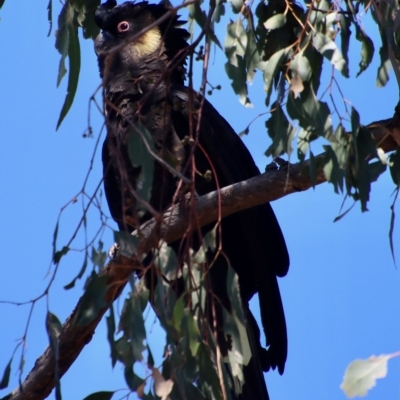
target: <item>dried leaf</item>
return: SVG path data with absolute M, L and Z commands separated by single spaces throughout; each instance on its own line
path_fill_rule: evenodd
M 170 379 L 166 380 L 164 378 L 157 368 L 153 368 L 154 389 L 157 396 L 162 398 L 160 399 L 162 400 L 166 400 L 168 396 L 171 392 L 173 387 L 174 382 Z
M 370 389 L 376 385 L 376 380 L 386 377 L 387 371 L 387 361 L 394 356 L 390 354 L 388 355 L 372 356 L 365 360 L 357 359 L 350 363 L 347 368 L 342 383 L 340 387 L 348 398 L 360 397 L 364 397 Z
M 294 97 L 297 98 L 302 91 L 304 90 L 304 86 L 302 80 L 299 75 L 295 75 L 291 78 L 290 85 L 290 90 L 294 93 Z

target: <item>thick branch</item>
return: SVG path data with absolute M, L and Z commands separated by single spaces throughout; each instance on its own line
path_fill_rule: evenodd
M 278 170 L 269 170 L 265 173 L 247 181 L 238 183 L 221 189 L 220 193 L 222 216 L 226 216 L 257 205 L 276 200 L 292 193 L 306 190 L 311 187 L 309 177 L 301 172 L 308 170 L 308 162 L 301 164 L 288 165 Z M 85 326 L 78 326 L 74 323 L 76 314 L 83 298 L 81 298 L 72 314 L 64 324 L 59 339 L 59 357 L 58 362 L 59 376 L 63 376 L 78 356 L 82 350 L 90 341 L 98 324 L 108 308 L 103 308 L 92 322 Z M 51 392 L 55 384 L 54 380 L 55 362 L 52 350 L 49 346 L 38 360 L 20 388 L 16 389 L 3 400 L 37 400 L 46 398 Z M 152 220 L 141 227 L 141 233 L 143 238 L 140 243 L 140 252 L 147 252 L 153 247 L 156 238 L 161 237 L 169 243 L 182 237 L 187 227 L 187 220 L 181 204 L 170 209 L 164 216 L 161 225 Z M 117 298 L 125 286 L 129 276 L 138 265 L 137 260 L 118 256 L 111 261 L 101 273 L 106 276 L 109 288 L 106 294 L 106 301 L 111 303 Z M 398 114 L 400 110 L 397 107 L 395 115 L 392 119 L 376 122 L 369 126 L 377 145 L 386 152 L 396 149 L 400 144 L 400 122 Z M 218 219 L 218 193 L 214 192 L 196 199 L 195 209 L 199 225 L 204 226 Z M 326 181 L 321 167 L 316 174 L 316 185 Z M 324 158 L 322 153 L 318 158 Z

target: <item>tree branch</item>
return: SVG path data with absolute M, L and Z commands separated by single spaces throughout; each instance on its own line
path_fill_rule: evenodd
M 220 193 L 222 216 L 224 217 L 239 211 L 265 203 L 274 201 L 292 193 L 306 190 L 311 187 L 310 178 L 303 172 L 308 170 L 309 162 L 295 164 L 287 164 L 279 169 L 273 169 L 267 168 L 267 172 L 251 179 L 221 189 Z M 91 341 L 96 327 L 109 307 L 101 309 L 95 319 L 87 325 L 78 327 L 75 323 L 75 318 L 82 301 L 82 296 L 71 315 L 64 324 L 59 339 L 59 349 L 58 368 L 60 377 L 64 375 L 79 355 L 85 345 Z M 7 396 L 2 400 L 38 400 L 46 398 L 54 388 L 55 358 L 52 350 L 49 346 L 39 358 L 21 386 Z M 184 206 L 180 204 L 173 207 L 166 212 L 161 223 L 151 220 L 144 224 L 141 228 L 141 238 L 138 253 L 145 253 L 152 249 L 160 236 L 169 243 L 182 237 L 187 228 L 188 220 L 184 214 Z M 100 274 L 107 277 L 108 289 L 104 299 L 110 304 L 119 296 L 126 284 L 131 273 L 140 265 L 136 258 L 130 258 L 119 255 L 107 264 Z M 386 120 L 374 122 L 368 126 L 373 136 L 377 146 L 387 152 L 395 150 L 400 144 L 400 107 L 398 104 L 393 118 Z M 203 226 L 218 220 L 218 192 L 213 192 L 194 200 L 196 204 L 196 213 L 199 225 Z M 320 166 L 317 171 L 315 185 L 320 184 L 327 181 Z M 320 154 L 317 159 L 323 159 L 325 154 Z M 192 200 L 187 198 L 187 203 Z

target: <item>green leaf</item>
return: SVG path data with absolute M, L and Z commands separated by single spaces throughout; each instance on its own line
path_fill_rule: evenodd
M 240 354 L 243 359 L 243 365 L 247 365 L 251 357 L 251 353 L 250 346 L 248 340 L 245 326 L 246 326 L 245 318 L 242 306 L 242 302 L 240 292 L 238 276 L 237 275 L 231 266 L 229 266 L 227 276 L 227 291 L 230 301 L 232 309 L 232 315 L 234 316 L 237 328 L 238 328 L 240 336 L 241 350 L 241 354 Z
M 92 248 L 92 253 L 90 258 L 94 266 L 97 266 L 100 270 L 104 268 L 107 258 L 108 257 L 107 252 L 103 251 L 102 252 L 103 244 L 100 240 L 99 242 L 97 251 L 93 245 Z
M 258 67 L 261 60 L 260 54 L 258 49 L 255 36 L 253 31 L 249 30 L 247 32 L 247 44 L 244 58 L 246 63 L 247 75 L 247 82 L 252 83 Z
M 53 255 L 52 253 L 53 263 L 56 251 L 57 241 L 60 218 L 60 215 L 57 220 L 55 228 L 53 233 L 52 250 Z
M 246 66 L 245 62 L 242 57 L 237 57 L 237 62 L 238 66 L 237 67 L 229 63 L 225 63 L 225 70 L 228 76 L 232 81 L 231 85 L 235 93 L 239 95 L 239 99 L 240 103 L 246 107 L 252 107 L 252 103 L 248 97 L 248 92 L 246 80 L 247 78 Z
M 260 68 L 263 72 L 264 86 L 264 90 L 267 94 L 266 105 L 268 105 L 270 97 L 272 90 L 272 84 L 274 80 L 280 70 L 281 65 L 285 62 L 290 52 L 290 48 L 285 48 L 278 51 L 271 56 L 267 62 L 260 63 Z
M 351 109 L 351 120 L 352 134 L 354 137 L 357 136 L 358 133 L 360 128 L 360 117 L 358 112 L 353 106 Z
M 175 332 L 172 323 L 171 324 L 173 311 L 175 307 L 176 301 L 176 294 L 169 284 L 165 283 L 164 279 L 157 279 L 157 283 L 154 290 L 154 301 L 153 308 L 155 312 L 159 319 L 160 324 L 164 329 L 167 335 L 167 342 L 171 342 L 174 341 L 174 336 Z
M 298 52 L 295 56 L 289 65 L 289 69 L 291 70 L 293 74 L 298 76 L 301 78 L 302 82 L 306 82 L 310 80 L 312 75 L 312 69 L 310 63 L 308 59 L 304 54 L 303 52 Z
M 175 252 L 172 248 L 168 246 L 166 242 L 160 242 L 159 247 L 155 255 L 154 264 L 158 267 L 162 274 L 169 280 L 173 280 L 177 278 L 180 272 L 178 260 Z
M 391 176 L 394 183 L 397 187 L 400 187 L 400 147 L 398 147 L 395 152 L 391 154 L 390 159 L 391 164 L 390 169 Z
M 356 201 L 354 201 L 352 205 L 345 211 L 336 217 L 335 217 L 333 222 L 337 222 L 347 215 L 353 208 L 356 203 Z M 346 199 L 347 199 L 348 195 L 346 194 L 342 203 L 342 205 L 340 211 L 340 213 L 342 209 Z
M 228 358 L 231 372 L 234 378 L 235 378 L 242 384 L 244 383 L 243 368 L 244 363 L 243 354 L 242 343 L 240 331 L 242 331 L 246 334 L 245 328 L 235 317 L 225 310 L 224 311 L 224 333 L 226 337 L 229 337 L 230 344 L 230 348 L 228 352 Z M 247 338 L 247 335 L 244 336 L 247 342 L 246 350 L 250 351 Z
M 58 28 L 56 32 L 56 39 L 55 46 L 58 51 L 61 55 L 57 80 L 57 88 L 60 84 L 62 79 L 65 75 L 67 71 L 65 67 L 65 60 L 68 54 L 69 40 L 68 18 L 70 10 L 68 4 L 64 4 L 58 18 Z
M 207 16 L 204 10 L 201 9 L 200 4 L 199 2 L 193 2 L 195 3 L 190 3 L 186 5 L 186 7 L 188 11 L 191 18 L 196 21 L 197 24 L 203 29 L 207 28 L 207 38 L 211 39 L 221 50 L 223 48 L 222 47 L 214 31 L 210 25 L 209 23 L 206 28 L 207 18 Z
M 196 355 L 198 348 L 200 344 L 200 333 L 195 320 L 189 309 L 185 309 L 185 314 L 182 321 L 182 330 L 185 334 L 185 338 L 187 339 L 188 346 L 192 356 Z M 193 307 L 196 307 L 195 303 Z
M 321 77 L 324 58 L 313 46 L 308 45 L 304 52 L 304 56 L 306 57 L 309 62 L 312 73 L 309 82 L 309 86 L 313 93 L 318 93 L 318 91 L 320 84 Z M 303 82 L 307 80 L 303 80 Z
M 284 153 L 290 154 L 292 152 L 292 148 L 291 143 L 296 133 L 296 129 L 291 125 L 283 111 L 281 105 L 275 103 L 272 107 L 271 117 L 266 121 L 266 125 L 268 132 L 269 136 L 273 139 L 273 143 L 269 147 L 265 153 L 267 157 L 268 156 L 272 155 L 274 158 Z
M 125 367 L 124 372 L 125 379 L 130 390 L 135 391 L 137 390 L 139 386 L 143 384 L 144 380 L 137 375 L 135 373 L 133 370 L 133 366 L 129 366 Z
M 68 23 L 68 34 L 69 38 L 68 43 L 69 73 L 68 85 L 67 90 L 67 94 L 58 120 L 56 129 L 58 129 L 69 110 L 73 102 L 77 88 L 78 84 L 80 69 L 80 48 L 77 28 L 72 25 L 72 23 Z
M 326 23 L 326 19 L 327 15 L 329 12 L 333 7 L 331 1 L 327 0 L 322 0 L 317 3 L 313 4 L 312 10 L 310 15 L 309 20 L 312 26 L 319 31 L 324 30 L 325 30 Z
M 94 13 L 97 8 L 101 2 L 100 0 L 86 0 L 83 9 L 84 14 L 84 18 L 81 23 L 83 31 L 83 35 L 86 40 L 90 38 L 95 39 L 100 32 L 99 28 L 95 22 L 94 17 Z
M 154 366 L 155 364 L 153 356 L 151 350 L 149 346 L 147 346 L 148 356 L 147 364 L 149 368 L 155 367 Z
M 48 310 L 46 318 L 46 329 L 48 336 L 51 349 L 52 348 L 55 359 L 58 360 L 59 354 L 59 350 L 58 339 L 61 333 L 62 329 L 62 325 L 58 318 Z M 57 364 L 56 363 L 55 372 L 55 377 L 54 375 L 55 383 L 55 396 L 57 400 L 61 400 L 61 393 L 60 378 Z
M 237 14 L 238 13 L 242 10 L 243 4 L 244 3 L 243 0 L 231 0 L 231 4 L 233 12 Z
M 286 24 L 286 15 L 282 13 L 278 13 L 269 18 L 264 22 L 264 26 L 267 30 L 271 30 L 278 29 L 282 27 Z
M 225 39 L 224 49 L 230 64 L 238 66 L 237 61 L 237 56 L 244 57 L 246 51 L 248 38 L 247 33 L 240 18 L 235 22 L 230 22 L 227 26 L 227 35 Z
M 299 120 L 299 123 L 302 128 L 312 133 L 308 138 L 309 142 L 316 139 L 319 135 L 331 141 L 333 133 L 332 121 L 329 106 L 324 102 L 320 102 L 317 98 L 312 88 L 309 84 L 305 84 L 304 89 L 298 98 L 294 98 L 294 95 L 290 94 L 288 98 L 287 109 L 289 115 L 292 120 Z
M 313 134 L 311 130 L 307 130 L 303 128 L 301 128 L 298 134 L 297 141 L 297 149 L 298 157 L 300 161 L 304 161 L 306 155 L 308 151 L 311 140 L 312 140 Z
M 154 143 L 150 134 L 144 125 L 140 123 L 137 123 L 129 136 L 128 143 L 128 152 L 131 162 L 134 167 L 142 167 L 137 181 L 136 186 L 137 195 L 147 203 L 150 201 L 153 183 L 154 165 L 154 158 L 149 152 L 148 148 L 152 151 L 154 151 Z M 142 208 L 140 204 L 138 204 L 138 208 Z
M 251 103 L 248 97 L 247 80 L 248 78 L 247 67 L 254 64 L 257 60 L 256 57 L 253 61 L 252 56 L 257 57 L 258 53 L 254 53 L 254 42 L 248 50 L 247 47 L 248 39 L 255 40 L 248 35 L 241 20 L 239 19 L 235 22 L 230 22 L 227 26 L 227 34 L 224 45 L 225 53 L 229 61 L 225 65 L 225 69 L 228 76 L 232 81 L 232 86 L 235 93 L 239 95 L 239 101 L 245 106 L 250 107 Z M 250 58 L 246 62 L 245 58 L 246 50 Z M 253 79 L 253 73 L 249 71 L 249 79 Z
M 88 255 L 86 251 L 83 264 L 77 276 L 68 284 L 63 287 L 65 288 L 63 289 L 68 290 L 74 287 L 77 280 L 82 278 L 86 270 L 87 266 Z
M 216 400 L 223 400 L 222 393 L 219 381 L 219 378 L 216 370 L 215 365 L 211 359 L 209 351 L 203 342 L 199 345 L 197 353 L 197 357 L 199 364 L 199 375 L 202 381 L 204 381 L 207 385 L 211 387 L 213 396 Z
M 324 145 L 325 153 L 325 164 L 323 168 L 325 176 L 328 182 L 333 183 L 335 193 L 343 192 L 343 186 L 344 174 L 342 169 L 340 168 L 338 160 L 334 150 L 333 150 L 332 146 L 328 145 Z
M 128 342 L 128 339 L 123 336 L 124 337 L 122 337 L 115 341 L 115 346 L 116 354 L 118 358 L 119 361 L 125 365 L 125 366 L 130 367 L 134 364 L 134 362 L 132 354 L 132 347 L 130 342 Z
M 84 398 L 83 400 L 111 400 L 115 392 L 107 391 L 101 391 L 99 392 L 93 393 Z
M 382 45 L 379 52 L 380 56 L 380 66 L 378 67 L 376 83 L 377 87 L 383 87 L 386 85 L 388 81 L 390 76 L 391 64 L 389 57 L 388 48 L 387 49 L 387 44 L 386 42 L 382 44 Z
M 173 311 L 172 322 L 174 327 L 181 336 L 182 333 L 182 320 L 185 313 L 185 297 L 183 294 L 176 302 Z
M 115 364 L 118 359 L 118 352 L 116 346 L 116 341 L 114 340 L 114 336 L 116 328 L 115 323 L 115 318 L 114 309 L 112 305 L 111 305 L 109 311 L 110 309 L 110 314 L 106 317 L 107 331 L 107 339 L 109 343 L 111 351 L 111 355 L 112 367 L 114 368 Z
M 136 285 L 133 290 L 125 301 L 120 320 L 118 332 L 123 330 L 125 337 L 129 338 L 132 348 L 132 353 L 134 361 L 140 361 L 143 359 L 142 352 L 148 348 L 144 343 L 146 337 L 146 333 L 143 316 L 143 312 L 148 302 L 149 293 L 144 284 Z
M 356 39 L 362 43 L 361 52 L 361 59 L 359 65 L 360 69 L 356 76 L 357 77 L 364 71 L 368 68 L 373 58 L 374 52 L 374 45 L 372 41 L 358 25 L 356 25 Z
M 217 244 L 216 240 L 218 225 L 215 225 L 214 228 L 207 232 L 205 236 L 204 234 L 203 241 L 203 245 L 206 250 L 208 249 L 213 252 L 214 251 L 216 250 Z
M 225 6 L 226 0 L 217 0 L 216 3 L 216 7 L 213 16 L 213 21 L 217 23 L 219 23 L 222 15 L 223 17 L 225 14 Z
M 313 153 L 310 149 L 309 160 L 309 165 L 310 181 L 313 188 L 315 188 L 316 184 L 317 170 L 315 158 Z
M 54 264 L 58 264 L 63 256 L 67 254 L 69 251 L 70 250 L 69 247 L 65 246 L 60 251 L 56 251 L 53 256 L 53 260 Z
M 351 31 L 350 29 L 351 25 L 351 19 L 350 17 L 340 13 L 338 15 L 340 27 L 341 47 L 341 51 L 344 59 L 346 63 L 346 65 L 349 65 L 348 53 L 350 41 Z
M 205 397 L 199 389 L 199 388 L 195 386 L 196 385 L 191 382 L 187 382 L 189 381 L 186 379 L 182 381 L 179 381 L 179 387 L 180 389 L 183 385 L 185 390 L 186 398 L 192 400 L 208 400 L 209 398 L 210 397 Z M 171 395 L 171 399 L 173 398 Z
M 337 46 L 335 42 L 327 36 L 319 32 L 315 32 L 312 38 L 312 43 L 316 50 L 321 53 L 324 57 L 328 59 L 331 63 L 343 76 L 348 77 L 349 75 L 348 66 L 345 59 L 342 55 Z
M 3 373 L 2 380 L 1 378 L 0 385 L 0 390 L 8 387 L 10 376 L 11 371 L 12 357 L 11 358 L 6 367 Z M 1 7 L 2 3 L 0 6 Z
M 371 182 L 374 182 L 378 180 L 379 176 L 385 172 L 387 168 L 387 166 L 380 161 L 376 161 L 368 164 L 369 174 Z
M 352 121 L 353 135 L 353 147 L 355 155 L 355 163 L 353 163 L 352 177 L 356 179 L 352 182 L 357 191 L 353 197 L 356 200 L 360 200 L 362 212 L 368 211 L 367 205 L 371 188 L 371 179 L 367 159 L 368 157 L 377 155 L 375 144 L 372 139 L 371 133 L 364 127 L 359 124 L 359 120 L 358 113 L 354 110 L 351 117 Z
M 88 324 L 95 320 L 98 317 L 100 310 L 109 307 L 109 303 L 105 300 L 105 296 L 109 287 L 107 283 L 108 279 L 106 275 L 100 276 L 93 272 L 85 291 L 79 302 L 77 311 L 75 317 L 74 323 L 79 326 L 83 326 Z
M 49 30 L 47 36 L 49 37 L 51 33 L 52 29 L 52 23 L 53 25 L 52 18 L 52 0 L 49 0 L 48 7 L 47 5 L 48 14 Z M 1 9 L 1 4 L 0 7 Z M 3 2 L 4 4 L 4 1 Z
M 114 240 L 118 245 L 118 253 L 127 257 L 132 257 L 136 256 L 139 242 L 139 238 L 130 234 L 126 232 L 118 231 L 114 231 Z
M 400 190 L 398 186 L 395 192 L 394 200 L 391 206 L 390 207 L 391 211 L 391 215 L 389 233 L 389 241 L 392 257 L 395 264 L 396 264 L 395 257 L 393 239 L 393 235 L 395 223 L 395 204 L 397 200 Z
M 50 344 L 54 351 L 56 355 L 57 354 L 58 348 L 58 338 L 61 333 L 62 329 L 62 325 L 58 318 L 55 315 L 48 311 L 47 313 L 46 320 L 46 328 L 48 335 Z

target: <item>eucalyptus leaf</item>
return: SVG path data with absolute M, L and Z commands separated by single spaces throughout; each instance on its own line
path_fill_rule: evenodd
M 118 352 L 116 346 L 116 342 L 114 338 L 115 330 L 116 332 L 115 318 L 114 309 L 112 304 L 110 307 L 110 314 L 106 317 L 107 333 L 107 339 L 109 343 L 111 352 L 111 357 L 112 367 L 114 367 L 118 358 Z
M 93 393 L 84 398 L 83 400 L 111 400 L 115 392 L 107 391 L 98 391 L 100 392 Z
M 279 29 L 279 28 L 283 27 L 286 23 L 286 15 L 283 13 L 278 13 L 267 19 L 264 23 L 264 27 L 269 30 Z
M 362 43 L 361 52 L 361 59 L 359 65 L 360 68 L 358 74 L 357 72 L 357 77 L 364 71 L 368 68 L 373 58 L 374 52 L 374 45 L 372 41 L 358 25 L 356 25 L 356 39 Z
M 58 264 L 63 256 L 67 254 L 69 252 L 70 248 L 68 246 L 64 246 L 60 251 L 56 251 L 53 256 L 53 260 L 54 264 Z
M 316 49 L 320 53 L 331 62 L 338 71 L 342 73 L 343 76 L 348 77 L 349 75 L 348 66 L 346 61 L 339 50 L 335 42 L 326 35 L 320 32 L 315 32 L 313 36 L 312 41 L 313 45 Z
M 310 63 L 308 59 L 303 52 L 298 52 L 294 57 L 290 63 L 289 66 L 290 71 L 295 75 L 300 77 L 302 82 L 304 82 L 309 81 L 312 75 L 312 69 Z
M 86 251 L 84 259 L 83 264 L 79 272 L 75 278 L 68 284 L 63 287 L 65 288 L 63 289 L 68 290 L 74 287 L 77 280 L 82 278 L 86 270 L 88 262 L 88 255 Z
M 108 289 L 108 285 L 107 283 L 108 279 L 106 275 L 100 276 L 94 273 L 93 273 L 89 281 L 85 291 L 79 302 L 75 316 L 74 323 L 79 326 L 83 326 L 88 324 L 98 317 L 99 311 L 105 308 L 108 308 L 109 304 L 105 299 L 105 296 Z
M 338 16 L 340 27 L 341 47 L 341 51 L 344 59 L 346 63 L 346 65 L 349 65 L 348 53 L 349 49 L 351 32 L 351 18 L 348 16 L 343 14 L 339 14 Z
M 67 94 L 62 108 L 60 114 L 57 124 L 56 129 L 58 129 L 69 110 L 73 102 L 76 92 L 78 84 L 80 69 L 80 47 L 77 28 L 71 23 L 67 23 L 68 35 L 68 43 L 67 41 L 68 48 L 69 70 L 69 74 L 67 90 Z M 60 71 L 65 75 L 66 71 L 65 71 L 64 63 L 63 66 L 64 70 L 62 70 L 61 63 L 60 61 Z M 65 53 L 62 53 L 62 60 L 65 59 Z M 61 80 L 63 75 L 62 74 L 60 78 L 59 76 L 58 85 Z
M 271 156 L 275 157 L 279 156 L 284 153 L 290 154 L 292 152 L 292 148 L 291 143 L 296 133 L 296 130 L 288 120 L 282 109 L 282 108 L 279 104 L 275 103 L 272 108 L 271 117 L 267 120 L 266 125 L 269 135 L 273 140 L 272 144 L 270 145 L 265 154 L 268 156 L 273 155 Z
M 168 243 L 161 241 L 155 255 L 154 264 L 158 267 L 164 277 L 165 276 L 168 280 L 173 280 L 178 278 L 180 274 L 180 270 L 178 261 L 177 256 L 175 252 L 172 248 L 166 244 Z
M 144 323 L 143 314 L 147 304 L 149 295 L 148 291 L 143 284 L 140 284 L 135 286 L 133 291 L 130 293 L 129 297 L 125 300 L 121 316 L 118 330 L 124 332 L 124 336 L 129 339 L 132 347 L 132 354 L 134 361 L 140 361 L 144 358 L 142 354 L 148 347 L 143 343 L 146 339 L 146 331 Z
M 324 145 L 325 153 L 325 164 L 323 168 L 325 176 L 328 182 L 333 183 L 335 193 L 343 192 L 344 184 L 343 185 L 344 175 L 343 170 L 340 168 L 338 160 L 335 152 L 330 145 Z
M 118 253 L 127 257 L 133 257 L 137 254 L 137 250 L 139 243 L 139 241 L 138 237 L 132 235 L 126 232 L 118 231 L 114 231 L 114 240 L 118 245 Z
M 213 396 L 217 400 L 223 400 L 221 387 L 218 375 L 214 363 L 211 359 L 210 353 L 204 343 L 200 343 L 197 353 L 197 357 L 199 364 L 199 375 L 202 381 L 206 383 L 211 387 Z
M 269 104 L 269 100 L 272 90 L 272 84 L 275 77 L 278 73 L 281 66 L 286 60 L 290 52 L 290 48 L 285 48 L 280 50 L 273 54 L 267 62 L 262 64 L 260 67 L 263 71 L 264 89 L 267 93 L 267 97 L 266 102 L 267 106 Z
M 199 2 L 187 2 L 189 3 L 185 6 L 189 12 L 191 18 L 196 21 L 197 24 L 203 29 L 207 28 L 208 38 L 212 40 L 218 47 L 222 49 L 222 47 L 214 31 L 210 25 L 209 23 L 206 28 L 207 18 L 207 16 L 204 10 L 201 9 L 200 4 Z
M 58 318 L 55 315 L 48 311 L 46 317 L 46 330 L 48 335 L 50 346 L 53 352 L 55 359 L 58 360 L 59 356 L 59 346 L 58 339 L 61 333 L 62 329 L 62 325 Z M 54 378 L 55 382 L 55 394 L 56 400 L 61 400 L 61 393 L 60 378 L 61 378 L 59 374 L 58 365 L 56 365 L 55 370 Z
M 0 389 L 4 389 L 8 387 L 11 371 L 12 358 L 11 358 L 4 370 L 2 378 L 0 382 Z
M 133 367 L 134 366 L 126 366 L 124 370 L 124 374 L 126 382 L 130 390 L 135 391 L 133 392 L 137 391 L 140 386 L 144 383 L 144 379 L 140 377 L 134 372 Z
M 382 45 L 379 52 L 380 58 L 380 65 L 378 68 L 376 82 L 377 87 L 384 87 L 387 83 L 390 77 L 391 63 L 389 56 L 386 40 Z
M 400 148 L 399 146 L 395 152 L 391 154 L 390 159 L 391 164 L 390 169 L 391 176 L 394 183 L 397 187 L 400 187 Z

